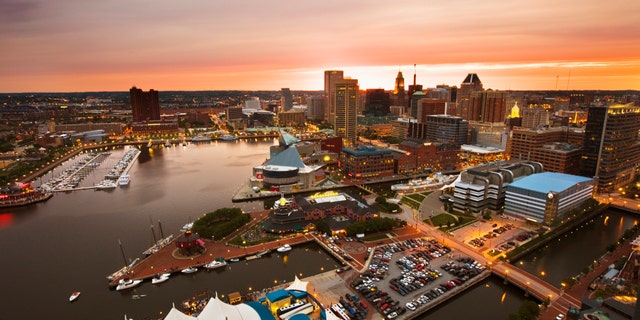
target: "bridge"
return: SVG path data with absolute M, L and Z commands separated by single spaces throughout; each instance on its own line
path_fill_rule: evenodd
M 505 262 L 497 261 L 493 263 L 489 262 L 493 274 L 498 276 L 504 279 L 505 283 L 509 283 L 518 287 L 524 290 L 526 295 L 530 295 L 536 297 L 538 300 L 543 301 L 547 300 L 552 301 L 558 298 L 562 294 L 562 290 L 557 288 L 536 276 Z

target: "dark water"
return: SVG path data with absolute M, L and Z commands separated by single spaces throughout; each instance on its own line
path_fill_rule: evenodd
M 304 277 L 335 268 L 338 263 L 314 245 L 296 247 L 284 258 L 276 254 L 256 261 L 232 263 L 230 270 L 197 273 L 193 275 L 174 275 L 168 282 L 155 286 L 147 282 L 132 291 L 121 293 L 108 288 L 105 276 L 124 265 L 117 241 L 121 240 L 128 258 L 140 257 L 153 241 L 149 225 L 161 222 L 165 234 L 174 233 L 184 224 L 207 212 L 223 207 L 237 206 L 247 210 L 261 209 L 264 205 L 260 202 L 236 204 L 231 203 L 231 195 L 251 174 L 251 168 L 265 160 L 274 140 L 256 142 L 213 143 L 154 150 L 134 164 L 130 172 L 132 180 L 129 187 L 108 191 L 81 191 L 57 194 L 47 202 L 27 207 L 0 211 L 0 251 L 3 259 L 0 265 L 0 319 L 122 319 L 125 314 L 136 320 L 154 317 L 196 294 L 205 292 L 223 294 L 256 290 L 293 280 L 294 275 Z M 501 280 L 490 279 L 425 315 L 421 319 L 466 319 L 472 309 L 477 319 L 504 319 L 518 308 L 524 297 L 519 289 L 503 286 Z M 573 247 L 566 241 L 561 241 L 559 247 L 550 246 L 548 255 L 571 256 L 561 264 L 554 259 L 523 260 L 523 267 L 538 266 L 548 271 L 549 276 L 583 269 L 584 264 L 574 258 L 585 255 L 588 261 L 598 257 L 612 241 L 600 236 L 600 228 L 593 228 Z M 112 155 L 80 185 L 89 185 L 100 180 L 122 155 L 125 150 L 112 150 Z M 631 219 L 625 218 L 621 225 L 604 233 L 616 240 L 619 236 L 608 234 L 621 231 Z M 68 296 L 75 290 L 83 291 L 80 300 L 68 304 Z M 618 217 L 610 217 L 608 222 L 611 226 L 620 224 Z M 146 294 L 141 300 L 131 300 L 131 294 Z M 584 242 L 592 237 L 598 238 L 586 248 Z
M 625 231 L 638 223 L 639 216 L 616 210 L 609 210 L 574 230 L 565 234 L 551 242 L 544 247 L 514 263 L 518 267 L 536 275 L 559 288 L 564 279 L 577 275 L 590 264 L 606 253 L 606 247 L 617 241 Z

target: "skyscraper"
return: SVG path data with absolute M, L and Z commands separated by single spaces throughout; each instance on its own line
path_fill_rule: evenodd
M 334 84 L 335 82 L 344 78 L 344 73 L 340 70 L 326 70 L 324 73 L 324 88 L 325 102 L 324 119 L 327 121 L 332 122 L 335 115 L 335 106 L 333 96 L 334 96 L 333 91 L 335 87 Z
M 404 80 L 403 75 L 401 71 L 399 71 L 395 81 L 395 85 L 393 93 L 394 97 L 394 101 L 395 105 L 405 106 L 405 93 Z
M 292 94 L 289 88 L 282 88 L 281 91 L 281 109 L 284 111 L 288 111 L 292 109 L 293 105 L 293 99 Z
M 634 181 L 636 176 L 636 168 L 640 163 L 640 142 L 638 138 L 638 133 L 640 129 L 640 108 L 631 103 L 606 106 L 595 106 L 589 107 L 584 139 L 582 160 L 580 164 L 581 174 L 587 177 L 595 177 L 597 193 L 607 193 L 616 192 L 617 189 Z
M 148 92 L 145 92 L 133 86 L 130 90 L 130 99 L 132 110 L 133 122 L 142 122 L 156 120 L 160 120 L 160 110 L 158 92 L 152 89 Z
M 484 90 L 482 83 L 476 73 L 470 73 L 463 81 L 460 88 L 457 93 L 456 108 L 456 115 L 464 118 L 469 121 L 488 122 L 504 122 L 506 115 L 506 92 L 490 90 Z
M 346 145 L 355 145 L 356 141 L 357 113 L 357 107 L 359 94 L 358 79 L 343 79 L 341 80 L 335 81 L 333 90 L 332 103 L 335 107 L 335 113 L 332 121 L 336 135 L 342 137 Z

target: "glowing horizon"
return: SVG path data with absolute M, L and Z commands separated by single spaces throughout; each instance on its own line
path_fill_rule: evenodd
M 278 90 L 285 87 L 295 90 L 323 90 L 323 70 L 343 70 L 345 75 L 358 80 L 361 89 L 377 88 L 392 89 L 398 70 L 404 74 L 406 88 L 412 81 L 416 63 L 417 83 L 426 88 L 442 84 L 458 87 L 468 73 L 477 73 L 486 88 L 508 90 L 640 90 L 640 27 L 640 2 L 584 0 L 518 2 L 453 0 L 445 3 L 425 3 L 419 0 L 408 0 L 400 5 L 380 0 L 344 2 L 331 0 L 316 3 L 281 0 L 272 4 L 256 0 L 248 0 L 242 3 L 214 3 L 202 0 L 190 0 L 189 6 L 166 0 L 107 0 L 99 2 L 24 0 L 6 0 L 0 3 L 0 27 L 8 32 L 0 33 L 0 41 L 5 49 L 0 52 L 0 92 L 56 92 L 125 91 L 132 86 L 160 90 Z

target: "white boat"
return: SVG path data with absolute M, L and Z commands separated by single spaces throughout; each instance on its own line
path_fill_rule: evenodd
M 204 265 L 205 268 L 208 269 L 213 269 L 221 267 L 226 266 L 227 262 L 218 260 L 214 260 Z
M 457 176 L 455 175 L 449 175 L 445 176 L 439 172 L 432 177 L 427 177 L 423 179 L 413 179 L 406 183 L 400 184 L 395 184 L 391 186 L 391 190 L 396 191 L 415 191 L 413 192 L 421 191 L 432 190 L 443 186 L 454 181 Z
M 291 250 L 293 248 L 288 244 L 286 244 L 277 248 L 277 252 L 287 252 Z
M 193 142 L 207 142 L 211 141 L 211 137 L 206 135 L 202 135 L 200 134 L 198 135 L 197 135 L 190 140 Z
M 78 291 L 74 291 L 69 298 L 69 302 L 71 302 L 75 301 L 79 297 L 81 293 Z
M 233 141 L 237 140 L 237 137 L 229 134 L 225 134 L 221 136 L 220 135 L 221 140 L 226 141 Z
M 117 187 L 117 185 L 114 181 L 106 179 L 95 185 L 95 188 L 99 190 L 104 190 L 113 189 Z
M 130 177 L 128 174 L 124 173 L 122 174 L 121 174 L 118 180 L 118 185 L 121 186 L 125 186 L 129 185 L 130 181 Z
M 152 284 L 156 284 L 164 282 L 168 280 L 170 276 L 170 273 L 161 273 L 163 274 L 158 274 L 153 277 L 151 281 L 152 281 Z
M 186 224 L 179 230 L 184 233 L 185 232 L 189 230 L 193 227 L 193 222 L 191 222 Z
M 241 260 L 238 258 L 232 258 L 228 260 L 231 262 L 238 262 Z
M 134 279 L 126 279 L 128 280 L 121 279 L 119 282 L 119 283 L 116 288 L 116 290 L 123 290 L 135 287 L 136 286 L 142 282 L 142 280 L 140 279 L 132 280 Z
M 199 270 L 195 267 L 187 267 L 189 268 L 182 269 L 181 272 L 187 274 L 194 273 L 198 271 Z

